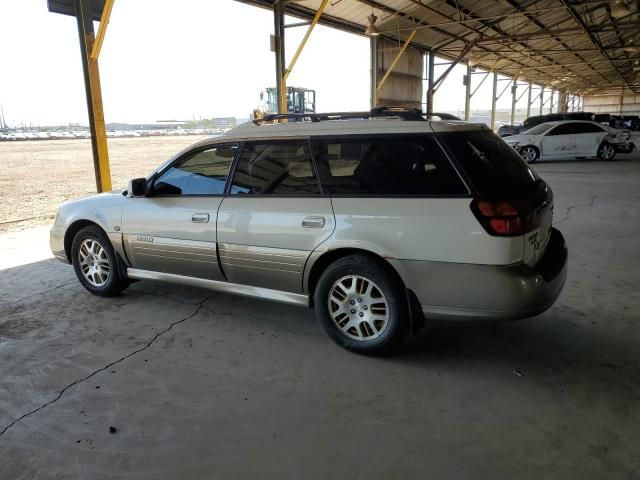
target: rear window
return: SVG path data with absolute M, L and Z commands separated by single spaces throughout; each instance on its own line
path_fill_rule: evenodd
M 525 196 L 533 190 L 539 182 L 539 178 L 514 149 L 508 145 L 498 136 L 487 130 L 482 131 L 454 132 L 440 133 L 440 137 L 461 167 L 478 194 L 483 197 L 502 197 L 517 198 Z
M 447 196 L 468 195 L 468 190 L 439 145 L 432 136 L 415 136 L 371 137 L 361 136 L 336 140 L 312 140 L 312 146 L 321 182 L 324 189 L 333 194 L 366 196 L 371 195 L 418 196 Z

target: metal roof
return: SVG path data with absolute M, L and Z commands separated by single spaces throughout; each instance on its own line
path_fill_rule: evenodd
M 383 36 L 403 41 L 413 30 L 417 32 L 412 42 L 414 46 L 433 50 L 436 55 L 452 59 L 461 57 L 484 69 L 576 94 L 608 93 L 615 89 L 626 92 L 640 93 L 640 0 L 355 0 L 331 0 L 327 6 L 320 23 L 363 35 L 368 23 L 367 17 L 373 12 L 378 18 L 376 26 Z M 312 18 L 323 0 L 288 0 L 285 13 L 306 19 Z M 272 9 L 275 0 L 236 0 L 241 2 Z

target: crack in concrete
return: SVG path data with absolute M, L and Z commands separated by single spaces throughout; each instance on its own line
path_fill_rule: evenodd
M 595 201 L 597 197 L 597 195 L 593 195 L 591 198 L 590 202 L 586 204 L 577 204 L 571 205 L 566 209 L 565 216 L 564 218 L 558 221 L 553 223 L 553 225 L 557 225 L 564 222 L 570 218 L 570 213 L 573 209 L 581 207 L 588 207 L 593 206 Z
M 29 412 L 22 415 L 0 430 L 0 436 L 5 434 L 11 428 L 22 420 L 40 411 L 61 399 L 65 392 L 74 386 L 84 382 L 101 372 L 106 370 L 119 363 L 149 348 L 159 337 L 172 330 L 174 326 L 185 322 L 190 319 L 195 317 L 205 307 L 204 303 L 218 294 L 208 296 L 196 304 L 197 307 L 193 313 L 181 319 L 171 323 L 168 327 L 154 335 L 145 345 L 114 361 L 106 365 L 79 379 L 77 379 L 63 388 L 54 399 L 50 400 L 39 407 Z
M 60 289 L 73 284 L 78 284 L 77 280 L 71 281 L 51 288 L 22 297 L 11 302 L 10 305 L 21 302 L 27 300 L 36 296 L 43 295 L 52 291 Z

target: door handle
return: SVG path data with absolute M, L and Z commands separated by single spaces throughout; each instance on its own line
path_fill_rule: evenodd
M 194 213 L 192 216 L 192 222 L 197 223 L 208 223 L 210 218 L 209 214 L 207 213 Z
M 325 223 L 325 218 L 321 216 L 307 216 L 309 217 L 305 217 L 302 221 L 302 227 L 309 228 L 320 228 L 324 227 Z

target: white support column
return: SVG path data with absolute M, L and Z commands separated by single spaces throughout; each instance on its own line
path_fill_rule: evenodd
M 497 89 L 497 73 L 493 71 L 493 84 L 492 93 L 491 116 L 491 120 L 490 127 L 493 131 L 495 129 L 496 115 L 496 111 Z

